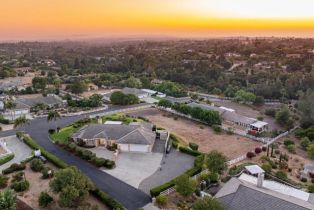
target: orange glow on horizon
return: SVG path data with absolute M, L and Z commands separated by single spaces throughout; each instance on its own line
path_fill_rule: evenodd
M 188 36 L 213 36 L 252 35 L 256 36 L 273 35 L 314 36 L 314 16 L 309 8 L 314 5 L 310 0 L 278 0 L 274 1 L 266 0 L 239 0 L 235 1 L 225 0 L 134 0 L 130 1 L 124 0 L 47 0 L 43 1 L 33 0 L 12 0 L 1 3 L 0 12 L 0 39 L 14 39 L 59 38 L 72 38 L 76 36 L 100 36 L 139 34 L 149 34 Z M 298 4 L 301 8 L 295 8 Z

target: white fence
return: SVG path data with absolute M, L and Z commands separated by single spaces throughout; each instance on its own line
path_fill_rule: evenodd
M 101 117 L 104 116 L 116 113 L 123 112 L 127 112 L 139 110 L 144 109 L 150 108 L 154 105 L 149 104 L 149 105 L 138 106 L 136 107 L 128 108 L 120 109 L 112 111 L 101 113 L 93 114 L 89 115 L 89 118 Z

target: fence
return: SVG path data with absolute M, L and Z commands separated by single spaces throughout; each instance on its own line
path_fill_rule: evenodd
M 175 191 L 175 186 L 171 187 L 161 192 L 160 194 L 165 195 L 167 195 Z M 195 180 L 203 174 L 208 173 L 208 170 L 206 169 L 197 174 L 191 177 L 190 178 L 190 179 Z
M 112 111 L 101 113 L 93 114 L 89 115 L 89 118 L 101 117 L 104 116 L 116 113 L 123 112 L 127 112 L 139 110 L 144 109 L 150 108 L 154 105 L 149 104 L 149 105 L 138 106 L 136 107 L 128 108 L 120 109 Z

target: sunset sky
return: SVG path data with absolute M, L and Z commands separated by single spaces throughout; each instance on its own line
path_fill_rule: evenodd
M 302 36 L 314 36 L 314 0 L 308 0 L 41 0 L 1 0 L 0 15 L 0 40 L 66 39 L 102 37 L 153 36 L 205 37 L 234 36 Z

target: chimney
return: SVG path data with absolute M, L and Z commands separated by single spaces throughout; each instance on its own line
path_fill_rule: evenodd
M 257 187 L 262 188 L 263 187 L 264 175 L 265 177 L 264 173 L 259 173 L 257 179 Z

